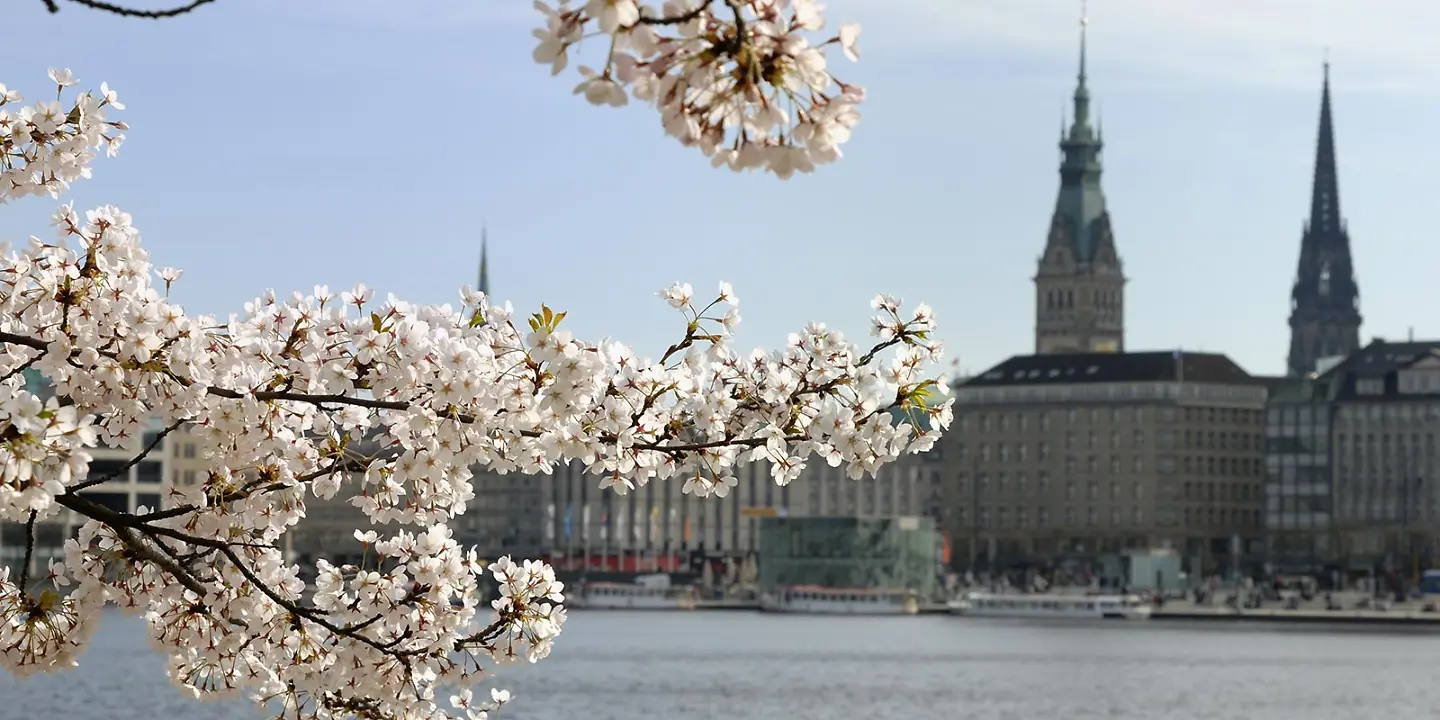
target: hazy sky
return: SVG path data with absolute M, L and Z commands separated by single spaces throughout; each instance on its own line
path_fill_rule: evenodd
M 182 19 L 155 22 L 114 18 L 70 6 L 52 17 L 38 0 L 15 0 L 6 10 L 0 81 L 34 96 L 45 91 L 47 67 L 69 66 L 88 88 L 107 80 L 130 108 L 121 115 L 133 126 L 120 157 L 106 161 L 72 195 L 80 207 L 112 202 L 133 213 L 156 263 L 186 269 L 176 293 L 192 312 L 229 313 L 264 289 L 347 288 L 359 281 L 414 301 L 449 302 L 476 273 L 482 217 L 489 223 L 492 290 L 527 311 L 543 301 L 569 312 L 573 330 L 594 340 L 608 334 L 657 355 L 683 328 L 654 292 L 677 279 L 706 292 L 728 278 L 743 301 L 742 345 L 773 345 L 808 321 L 822 320 L 858 336 L 866 327 L 869 297 L 880 290 L 934 305 L 951 352 L 972 372 L 1032 348 L 1033 274 L 1056 195 L 1060 116 L 1075 82 L 1078 4 L 1069 0 L 831 0 L 832 26 L 855 19 L 865 26 L 858 66 L 834 56 L 842 78 L 870 89 L 863 120 L 841 163 L 789 182 L 712 170 L 702 157 L 664 137 L 650 108 L 597 109 L 570 94 L 574 75 L 553 79 L 529 58 L 536 15 L 523 0 L 224 0 Z M 1126 344 L 1131 348 L 1227 351 L 1251 372 L 1280 372 L 1288 345 L 1288 296 L 1309 196 L 1324 47 L 1330 47 L 1343 214 L 1349 221 L 1367 337 L 1440 336 L 1431 287 L 1440 256 L 1435 197 L 1440 181 L 1440 55 L 1433 50 L 1440 5 L 1432 0 L 1092 0 L 1090 82 L 1107 140 L 1104 182 L 1129 283 Z M 46 234 L 50 200 L 30 199 L 0 208 L 0 240 Z

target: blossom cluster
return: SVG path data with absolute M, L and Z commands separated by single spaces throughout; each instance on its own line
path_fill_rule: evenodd
M 567 67 L 571 51 L 586 38 L 596 38 L 606 48 L 601 68 L 579 67 L 583 80 L 574 90 L 595 105 L 622 106 L 632 96 L 657 107 L 666 133 L 688 147 L 698 147 L 716 165 L 738 171 L 763 170 L 784 179 L 838 159 L 858 120 L 865 89 L 839 81 L 828 71 L 826 49 L 837 44 L 851 61 L 858 60 L 859 25 L 846 23 L 831 37 L 816 41 L 825 24 L 819 0 L 667 0 L 659 10 L 639 0 L 584 0 L 575 8 L 563 0 L 554 8 L 538 0 L 534 6 L 545 16 L 544 27 L 533 31 L 538 41 L 532 57 L 558 74 Z
M 572 336 L 548 306 L 527 318 L 467 287 L 458 306 L 418 306 L 359 287 L 338 294 L 324 287 L 284 297 L 269 291 L 226 319 L 188 315 L 168 297 L 181 272 L 152 266 L 129 214 L 108 206 L 80 214 L 67 204 L 53 215 L 59 238 L 4 251 L 0 266 L 0 518 L 31 523 L 64 511 L 87 519 L 59 562 L 30 578 L 24 569 L 0 569 L 0 664 L 19 674 L 72 665 L 106 602 L 143 616 L 176 684 L 202 698 L 244 693 L 295 717 L 479 718 L 510 699 L 504 690 L 478 701 L 470 690 L 494 664 L 547 656 L 565 620 L 563 587 L 545 563 L 503 558 L 487 566 L 453 538 L 447 525 L 473 500 L 472 467 L 536 475 L 576 459 L 615 493 L 670 479 L 696 495 L 726 494 L 740 465 L 763 460 L 781 485 L 818 459 L 861 479 L 902 454 L 929 449 L 951 419 L 945 381 L 924 375 L 941 351 L 928 307 L 903 314 L 897 298 L 877 297 L 873 346 L 865 352 L 825 325 L 811 324 L 778 351 L 741 354 L 729 346 L 739 305 L 728 284 L 707 302 L 682 283 L 660 293 L 683 317 L 684 333 L 658 360 L 616 343 L 589 344 Z M 151 417 L 200 441 L 209 469 L 201 483 L 174 490 L 164 506 L 120 513 L 84 495 L 103 478 L 88 477 L 86 447 L 126 444 Z M 114 142 L 100 108 L 120 106 L 108 88 L 100 101 L 77 99 L 69 124 L 37 130 L 32 120 L 8 119 L 10 138 L 23 136 L 0 197 L 58 191 L 87 172 L 94 149 Z M 307 498 L 348 497 L 381 532 L 356 530 L 366 561 L 342 566 L 319 559 L 312 583 L 282 553 L 283 535 L 305 518 Z M 22 381 L 22 368 L 43 375 L 56 396 L 43 404 Z M 483 611 L 481 596 L 493 585 L 499 594 Z M 63 90 L 68 71 L 51 74 Z M 440 701 L 440 688 L 459 689 Z

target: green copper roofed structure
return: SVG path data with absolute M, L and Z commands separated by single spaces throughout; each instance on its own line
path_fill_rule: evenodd
M 1329 62 L 1324 67 L 1321 111 L 1317 139 L 1310 216 L 1303 233 L 1299 262 L 1292 292 L 1291 341 L 1287 365 L 1290 375 L 1305 375 L 1315 371 L 1317 361 L 1327 357 L 1348 356 L 1360 347 L 1359 331 L 1362 320 L 1359 310 L 1359 291 L 1354 272 L 1346 223 L 1340 212 L 1337 169 L 1329 78 Z
M 1036 353 L 1123 352 L 1123 292 L 1125 280 L 1112 233 L 1109 213 L 1101 183 L 1103 138 L 1098 125 L 1091 125 L 1090 94 L 1087 82 L 1087 17 L 1081 20 L 1079 71 L 1073 97 L 1073 116 L 1068 131 L 1062 129 L 1060 177 L 1061 181 L 1045 250 L 1036 273 Z

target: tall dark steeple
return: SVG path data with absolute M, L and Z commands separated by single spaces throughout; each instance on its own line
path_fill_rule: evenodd
M 480 292 L 485 294 L 488 298 L 490 291 L 488 280 L 488 228 L 482 221 L 482 248 L 479 269 L 477 289 Z
M 1078 80 L 1072 97 L 1073 115 L 1068 131 L 1062 131 L 1059 192 L 1044 252 L 1039 261 L 1036 277 L 1036 353 L 1124 352 L 1123 297 L 1125 279 L 1112 234 L 1110 220 L 1101 183 L 1103 142 L 1097 127 L 1092 127 L 1087 72 L 1087 18 L 1082 12 Z
M 1330 356 L 1347 355 L 1360 347 L 1359 331 L 1362 320 L 1359 310 L 1359 293 L 1353 266 L 1347 227 L 1340 210 L 1329 75 L 1329 61 L 1325 65 L 1309 221 L 1304 226 L 1298 268 L 1292 292 L 1291 335 L 1288 368 L 1290 374 L 1299 375 L 1315 371 L 1317 360 Z

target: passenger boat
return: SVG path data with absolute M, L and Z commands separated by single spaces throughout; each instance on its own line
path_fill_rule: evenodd
M 1042 594 L 992 594 L 975 592 L 947 603 L 950 613 L 971 617 L 1020 618 L 1101 619 L 1144 620 L 1151 616 L 1152 606 L 1138 595 L 1064 595 Z
M 919 610 L 919 595 L 914 591 L 895 589 L 835 588 L 814 586 L 792 586 L 778 588 L 762 596 L 760 602 L 761 610 L 771 612 L 818 614 L 868 615 L 916 615 Z
M 582 583 L 575 593 L 566 593 L 566 608 L 597 609 L 672 610 L 694 610 L 698 603 L 698 592 L 694 586 L 664 586 L 603 582 Z

